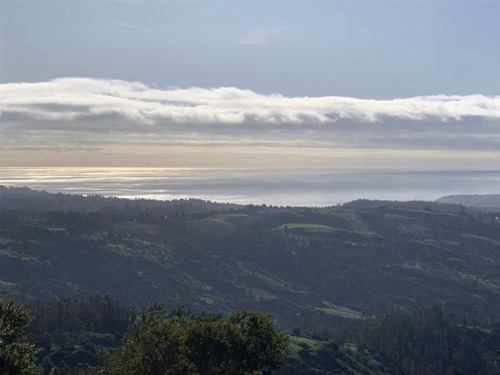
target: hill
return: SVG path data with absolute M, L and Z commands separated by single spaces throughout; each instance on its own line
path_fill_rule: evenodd
M 131 205 L 145 210 L 154 208 L 163 210 L 166 214 L 181 211 L 186 213 L 197 212 L 196 213 L 222 210 L 241 207 L 240 205 L 229 203 L 219 203 L 197 199 L 180 199 L 168 201 L 162 201 L 147 199 L 126 199 L 96 195 L 75 195 L 60 193 L 50 193 L 43 191 L 32 190 L 26 187 L 9 187 L 0 185 L 0 197 L 1 207 L 9 209 L 26 210 L 32 212 L 55 211 L 96 212 L 94 211 L 105 210 L 121 209 Z
M 411 311 L 391 311 L 378 316 L 355 321 L 344 327 L 333 327 L 321 332 L 301 332 L 297 330 L 287 334 L 288 357 L 280 365 L 279 375 L 327 375 L 331 374 L 356 375 L 380 375 L 397 374 L 406 375 L 477 374 L 498 374 L 499 366 L 497 352 L 500 347 L 500 324 L 493 324 L 486 329 L 477 326 L 465 319 L 446 313 L 435 307 L 427 310 Z M 130 342 L 130 334 L 137 335 L 137 330 L 142 326 L 140 337 L 149 335 L 169 322 L 157 305 L 148 307 L 140 314 L 132 307 L 121 306 L 109 297 L 95 296 L 87 301 L 59 300 L 46 302 L 34 301 L 27 305 L 34 319 L 26 331 L 29 340 L 39 348 L 38 361 L 45 374 L 104 374 L 99 371 L 81 372 L 88 366 L 109 366 L 109 354 L 116 353 L 115 349 Z M 184 325 L 183 333 L 203 339 L 199 346 L 199 340 L 187 341 L 194 352 L 205 352 L 204 342 L 209 342 L 211 348 L 218 346 L 224 348 L 220 353 L 230 351 L 238 341 L 231 341 L 227 334 L 227 324 L 223 323 L 220 315 L 194 317 L 181 308 L 170 313 L 170 317 Z M 146 327 L 140 322 L 144 313 L 150 315 L 151 311 L 160 312 L 160 320 L 150 319 Z M 275 331 L 273 335 L 279 340 L 273 345 L 279 344 L 284 337 Z M 260 322 L 268 321 L 262 314 L 257 314 Z M 197 371 L 203 374 L 220 374 L 220 372 Z M 269 325 L 264 325 L 263 331 L 271 334 Z M 196 362 L 206 356 L 190 356 Z M 137 354 L 139 344 L 134 339 Z M 260 335 L 259 330 L 253 330 L 254 334 Z M 3 301 L 0 296 L 0 310 Z M 129 331 L 129 338 L 124 337 Z M 141 343 L 148 343 L 149 339 Z
M 438 202 L 452 204 L 460 204 L 464 206 L 473 207 L 483 211 L 500 212 L 500 194 L 493 194 L 489 195 L 451 195 L 442 197 L 435 200 Z
M 183 304 L 195 311 L 216 311 L 227 312 L 246 308 L 273 313 L 282 328 L 318 329 L 393 308 L 416 309 L 435 305 L 479 321 L 500 320 L 500 224 L 492 214 L 471 211 L 460 206 L 431 202 L 356 201 L 340 206 L 321 208 L 308 208 L 224 205 L 200 201 L 162 202 L 107 199 L 100 197 L 63 196 L 64 204 L 74 208 L 68 210 L 56 203 L 60 195 L 23 190 L 29 205 L 16 189 L 4 188 L 0 197 L 0 293 L 21 299 L 88 298 L 96 293 L 107 294 L 125 303 L 142 305 L 150 301 L 162 301 L 169 308 Z

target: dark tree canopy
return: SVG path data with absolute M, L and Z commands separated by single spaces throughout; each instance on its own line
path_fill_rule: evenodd
M 13 301 L 0 297 L 0 374 L 13 375 L 35 375 L 39 374 L 39 370 L 36 364 L 36 350 L 34 346 L 28 342 L 24 335 L 24 331 L 31 319 L 29 312 L 24 307 L 17 304 Z
M 248 311 L 236 311 L 226 317 L 216 314 L 191 315 L 181 308 L 168 315 L 162 305 L 158 304 L 147 308 L 130 328 L 124 338 L 120 347 L 108 366 L 109 374 L 153 375 L 188 374 L 218 375 L 271 374 L 276 372 L 282 360 L 286 357 L 288 343 L 286 335 L 275 328 L 271 315 Z

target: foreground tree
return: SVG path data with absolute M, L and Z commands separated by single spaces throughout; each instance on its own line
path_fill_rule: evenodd
M 39 370 L 36 364 L 36 360 L 35 356 L 37 351 L 33 345 L 29 343 L 24 335 L 24 331 L 31 319 L 30 315 L 24 307 L 18 305 L 12 301 L 0 297 L 0 374 L 9 375 L 39 375 Z
M 272 374 L 276 372 L 282 360 L 286 357 L 288 344 L 286 335 L 275 328 L 270 315 L 249 311 L 234 312 L 224 318 L 218 314 L 191 315 L 182 309 L 174 311 L 169 317 L 162 305 L 155 305 L 146 309 L 130 328 L 116 354 L 111 360 L 107 371 L 114 375 L 165 375 L 184 374 L 223 375 Z

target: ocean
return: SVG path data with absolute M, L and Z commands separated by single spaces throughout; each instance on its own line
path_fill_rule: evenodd
M 489 194 L 500 193 L 500 170 L 465 170 L 418 171 L 367 169 L 328 169 L 322 168 L 276 169 L 178 168 L 9 168 L 1 168 L 0 184 L 8 186 L 25 186 L 33 189 L 74 194 L 97 194 L 105 196 L 166 200 L 182 198 L 199 198 L 213 201 L 246 204 L 263 204 L 285 206 L 327 206 L 362 198 L 392 200 L 433 200 L 445 195 L 456 194 Z

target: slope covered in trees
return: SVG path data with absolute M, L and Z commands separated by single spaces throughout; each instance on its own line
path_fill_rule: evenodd
M 356 321 L 344 328 L 334 330 L 327 336 L 332 340 L 340 342 L 353 342 L 372 353 L 374 357 L 386 365 L 390 373 L 423 375 L 432 374 L 496 374 L 500 369 L 499 357 L 500 341 L 500 325 L 496 323 L 492 324 L 487 328 L 477 326 L 463 318 L 445 312 L 435 307 L 430 309 L 409 312 L 401 311 L 394 311 L 372 318 Z
M 137 374 L 153 375 L 176 374 L 220 374 L 341 375 L 386 375 L 390 374 L 413 375 L 472 374 L 497 375 L 500 369 L 497 353 L 500 348 L 500 324 L 491 324 L 487 327 L 480 327 L 452 314 L 445 313 L 437 307 L 411 312 L 395 311 L 355 321 L 346 326 L 333 326 L 320 332 L 302 332 L 283 333 L 273 325 L 271 316 L 251 311 L 236 311 L 225 316 L 215 313 L 192 314 L 180 307 L 169 313 L 160 304 L 150 305 L 137 315 L 134 308 L 122 306 L 108 297 L 96 296 L 86 301 L 66 300 L 41 302 L 36 300 L 25 308 L 11 301 L 0 298 L 0 351 L 0 370 L 2 374 L 52 375 Z M 5 331 L 9 331 L 10 341 L 5 341 Z M 28 311 L 33 315 L 31 325 L 25 323 L 30 319 Z M 11 350 L 13 341 L 18 350 Z
M 0 370 L 3 375 L 75 374 L 194 375 L 239 374 L 268 375 L 276 373 L 287 354 L 288 342 L 287 336 L 273 326 L 272 316 L 256 312 L 246 311 L 232 312 L 227 318 L 217 314 L 205 314 L 193 315 L 180 308 L 168 315 L 161 304 L 149 306 L 132 322 L 126 327 L 126 333 L 120 332 L 127 310 L 119 308 L 116 303 L 107 299 L 98 298 L 85 303 L 66 301 L 61 304 L 57 302 L 50 304 L 38 303 L 33 307 L 39 314 L 30 331 L 30 338 L 40 347 L 41 367 L 35 363 L 35 347 L 22 336 L 29 315 L 27 310 L 11 301 L 0 299 Z M 105 341 L 104 332 L 121 336 L 119 344 Z M 62 346 L 75 349 L 73 353 L 54 353 Z M 101 348 L 100 356 L 87 349 L 93 345 Z M 75 334 L 84 339 L 79 346 L 75 341 Z M 65 314 L 70 318 L 70 323 L 59 319 Z M 84 332 L 83 327 L 93 329 Z M 108 349 L 108 356 L 102 355 Z M 46 308 L 54 313 L 49 315 Z
M 169 308 L 183 304 L 193 311 L 214 311 L 228 313 L 233 310 L 250 309 L 274 314 L 277 324 L 283 328 L 321 329 L 335 323 L 395 308 L 416 309 L 437 306 L 478 321 L 498 321 L 500 316 L 500 224 L 493 214 L 479 213 L 457 206 L 426 202 L 394 202 L 360 201 L 328 208 L 305 208 L 250 206 L 231 208 L 214 204 L 195 210 L 188 200 L 172 208 L 171 204 L 123 200 L 91 212 L 41 209 L 12 203 L 9 193 L 20 194 L 16 189 L 4 189 L 0 202 L 0 292 L 20 299 L 87 298 L 97 293 L 108 294 L 124 303 L 143 305 L 151 301 L 161 301 Z M 100 197 L 65 196 L 65 199 L 92 203 Z M 54 195 L 30 192 L 41 200 L 54 200 Z
M 460 204 L 465 206 L 474 207 L 480 210 L 494 212 L 500 212 L 500 194 L 488 194 L 484 195 L 452 195 L 441 197 L 436 200 L 441 203 L 456 204 Z

